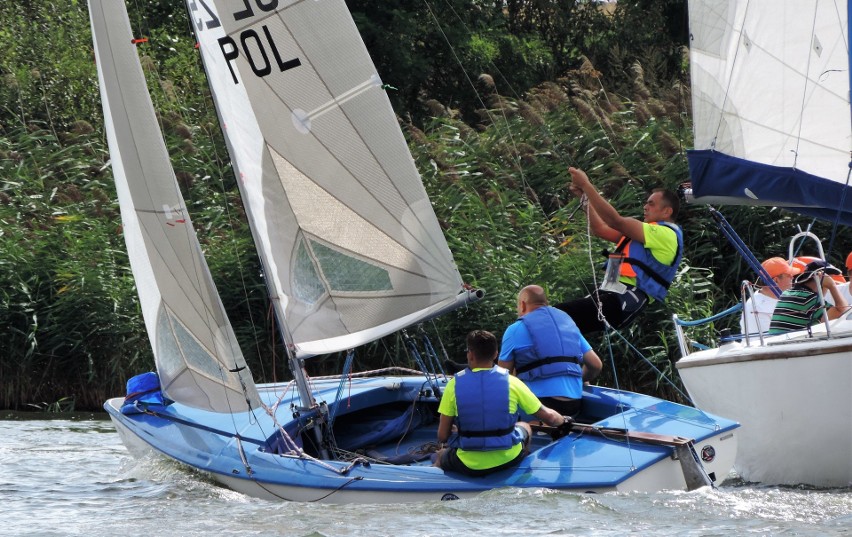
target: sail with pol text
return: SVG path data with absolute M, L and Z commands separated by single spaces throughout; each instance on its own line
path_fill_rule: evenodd
M 285 337 L 299 356 L 329 353 L 362 345 L 471 298 L 466 292 L 380 79 L 343 1 L 208 2 L 188 2 L 214 95 L 277 314 L 285 327 Z

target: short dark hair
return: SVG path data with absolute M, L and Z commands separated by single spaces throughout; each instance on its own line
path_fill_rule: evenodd
M 676 221 L 680 208 L 680 198 L 673 192 L 664 188 L 656 188 L 651 191 L 654 192 L 660 192 L 663 202 L 672 209 L 671 221 Z
M 478 361 L 491 360 L 495 355 L 498 348 L 497 340 L 494 334 L 485 330 L 473 330 L 467 334 L 466 339 L 467 348 Z

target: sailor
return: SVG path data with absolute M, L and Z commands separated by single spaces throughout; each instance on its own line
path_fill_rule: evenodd
M 841 271 L 823 260 L 816 260 L 808 264 L 803 272 L 794 277 L 792 287 L 782 293 L 772 315 L 769 331 L 770 335 L 783 333 L 808 328 L 814 324 L 822 321 L 824 313 L 829 320 L 833 320 L 848 312 L 849 305 L 838 289 L 838 284 L 831 276 L 842 275 Z M 818 286 L 821 287 L 822 296 L 827 299 L 831 298 L 832 305 L 821 303 Z
M 847 256 L 845 262 L 846 274 L 847 278 L 845 282 L 837 286 L 841 294 L 846 300 L 848 304 L 852 304 L 852 290 L 850 290 L 850 283 L 849 279 L 852 279 L 852 251 Z
M 744 303 L 740 323 L 742 333 L 754 334 L 768 331 L 773 312 L 778 300 L 770 286 L 765 285 Z M 773 257 L 763 261 L 762 266 L 781 292 L 785 291 L 792 286 L 793 277 L 801 272 L 800 268 L 794 267 L 781 257 Z
M 664 189 L 654 189 L 644 205 L 643 220 L 622 216 L 599 194 L 583 170 L 571 167 L 572 183 L 568 186 L 572 193 L 588 200 L 587 213 L 592 234 L 617 244 L 615 253 L 608 255 L 607 271 L 600 289 L 583 298 L 561 303 L 554 306 L 569 314 L 584 336 L 604 330 L 605 326 L 598 314 L 600 308 L 607 324 L 614 328 L 625 327 L 652 300 L 664 301 L 683 254 L 683 234 L 676 222 L 680 204 L 677 194 Z
M 517 466 L 526 454 L 531 435 L 530 424 L 518 421 L 519 411 L 531 414 L 554 428 L 570 429 L 571 420 L 542 404 L 523 382 L 493 363 L 498 351 L 496 338 L 490 331 L 476 330 L 469 333 L 466 338 L 468 368 L 459 373 L 448 382 L 439 406 L 438 442 L 443 446 L 436 456 L 435 466 L 447 471 L 459 472 L 471 476 L 481 476 Z M 458 428 L 454 447 L 446 447 L 452 432 L 454 420 Z
M 547 305 L 547 298 L 544 289 L 537 285 L 528 285 L 518 293 L 517 307 L 518 319 L 504 331 L 498 365 L 514 372 L 544 404 L 563 415 L 576 416 L 580 410 L 583 383 L 595 379 L 602 369 L 602 362 L 578 329 L 571 317 L 563 311 Z

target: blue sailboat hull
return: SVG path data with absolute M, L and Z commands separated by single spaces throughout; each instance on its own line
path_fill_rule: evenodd
M 535 434 L 529 455 L 515 468 L 475 479 L 434 468 L 424 448 L 436 438 L 437 421 L 428 420 L 438 402 L 425 387 L 423 377 L 383 377 L 369 379 L 355 379 L 339 402 L 329 408 L 337 445 L 346 444 L 352 455 L 338 460 L 320 459 L 318 443 L 306 425 L 311 423 L 315 414 L 294 412 L 295 393 L 280 399 L 286 385 L 259 385 L 261 397 L 268 408 L 276 407 L 275 418 L 263 409 L 252 412 L 221 414 L 198 410 L 176 403 L 150 413 L 121 413 L 124 398 L 109 399 L 105 406 L 130 451 L 151 450 L 210 475 L 225 486 L 253 496 L 282 500 L 372 503 L 457 499 L 499 487 L 530 487 L 582 492 L 641 491 L 688 488 L 674 446 L 648 443 L 606 432 L 609 428 L 692 439 L 706 474 L 717 481 L 723 480 L 731 469 L 736 452 L 736 423 L 686 406 L 630 392 L 594 387 L 585 388 L 583 410 L 580 420 L 603 429 L 604 435 L 578 431 L 555 441 L 545 433 Z M 316 381 L 317 401 L 334 400 L 340 381 Z M 293 439 L 310 457 L 295 455 L 283 440 Z M 422 410 L 412 413 L 405 410 L 418 407 Z

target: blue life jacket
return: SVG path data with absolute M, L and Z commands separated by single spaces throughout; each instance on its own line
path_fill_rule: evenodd
M 567 313 L 550 306 L 542 306 L 519 318 L 530 334 L 533 346 L 513 351 L 513 359 L 517 377 L 525 381 L 564 375 L 582 377 L 582 365 L 583 361 L 580 340 L 581 334 L 575 323 Z
M 156 410 L 161 410 L 171 403 L 163 395 L 161 390 L 159 378 L 157 372 L 149 372 L 134 376 L 127 381 L 127 394 L 124 402 L 120 410 L 124 414 L 137 414 L 142 412 L 147 409 Z
M 636 276 L 636 287 L 661 303 L 665 300 L 668 290 L 676 274 L 677 268 L 682 258 L 683 252 L 683 237 L 681 228 L 675 224 L 667 222 L 655 222 L 651 224 L 661 225 L 673 230 L 677 238 L 677 245 L 676 254 L 672 263 L 668 265 L 659 262 L 643 244 L 625 237 L 618 244 L 615 252 L 621 252 L 630 244 L 628 255 L 623 261 L 629 264 Z
M 488 451 L 509 449 L 514 445 L 520 443 L 520 438 L 513 432 L 518 419 L 518 413 L 509 413 L 509 374 L 507 370 L 495 365 L 490 370 L 474 372 L 467 369 L 455 375 L 455 383 L 459 445 L 463 450 L 476 451 Z

